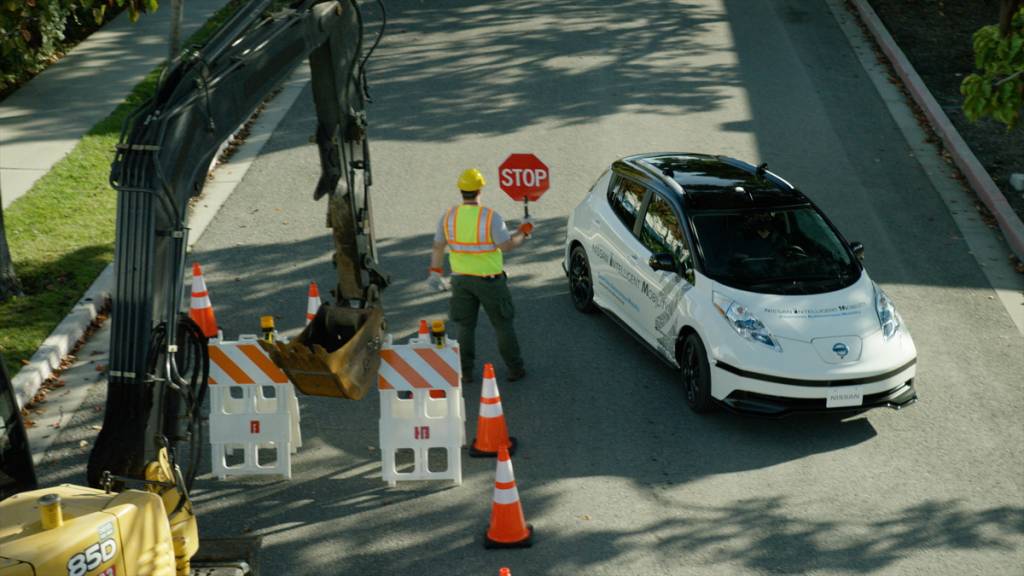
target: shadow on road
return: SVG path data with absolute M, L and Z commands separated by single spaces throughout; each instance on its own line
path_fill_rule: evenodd
M 462 0 L 446 2 L 443 11 L 428 2 L 390 1 L 387 46 L 367 68 L 375 107 L 386 111 L 375 119 L 373 131 L 376 138 L 433 142 L 510 133 L 530 125 L 569 126 L 590 123 L 623 111 L 680 114 L 704 111 L 716 107 L 725 97 L 721 89 L 738 81 L 733 65 L 725 62 L 696 66 L 680 64 L 674 74 L 654 73 L 684 53 L 692 57 L 720 49 L 703 44 L 701 32 L 722 21 L 722 14 L 713 8 L 692 3 L 676 3 L 669 13 L 661 0 L 642 0 L 625 3 L 601 3 L 560 0 L 498 3 Z

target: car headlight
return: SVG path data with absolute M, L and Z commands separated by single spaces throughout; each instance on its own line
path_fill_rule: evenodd
M 901 317 L 896 310 L 893 302 L 889 296 L 876 284 L 874 284 L 876 310 L 882 330 L 884 340 L 889 340 L 899 332 L 903 324 Z
M 727 322 L 740 336 L 773 349 L 781 353 L 782 349 L 776 337 L 766 328 L 764 324 L 743 305 L 717 292 L 713 292 L 713 304 Z

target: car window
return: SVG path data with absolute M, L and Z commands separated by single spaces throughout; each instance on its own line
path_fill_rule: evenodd
M 624 178 L 619 178 L 609 195 L 609 202 L 613 210 L 629 231 L 633 230 L 646 190 L 642 185 Z
M 769 293 L 818 293 L 840 289 L 853 283 L 859 276 L 859 267 L 833 230 L 812 206 L 781 210 L 763 210 L 696 212 L 691 217 L 700 247 L 705 274 L 727 285 L 741 289 Z
M 848 266 L 851 262 L 851 258 L 848 252 L 842 244 L 838 242 L 833 232 L 826 222 L 815 212 L 809 211 L 797 211 L 792 213 L 795 230 L 795 236 L 800 243 L 813 253 L 826 254 L 828 259 Z
M 653 253 L 670 253 L 675 259 L 677 264 L 690 261 L 690 250 L 678 218 L 670 203 L 663 197 L 659 195 L 654 195 L 651 200 L 646 211 L 640 237 L 641 243 Z

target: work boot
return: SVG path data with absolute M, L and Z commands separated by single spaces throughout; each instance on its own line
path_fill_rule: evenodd
M 526 375 L 525 368 L 521 368 L 515 369 L 511 369 L 508 374 L 507 381 L 514 382 L 523 379 Z

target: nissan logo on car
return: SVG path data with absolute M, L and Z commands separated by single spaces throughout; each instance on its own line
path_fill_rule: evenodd
M 848 347 L 844 343 L 840 342 L 832 346 L 832 351 L 838 356 L 842 359 L 849 353 Z

